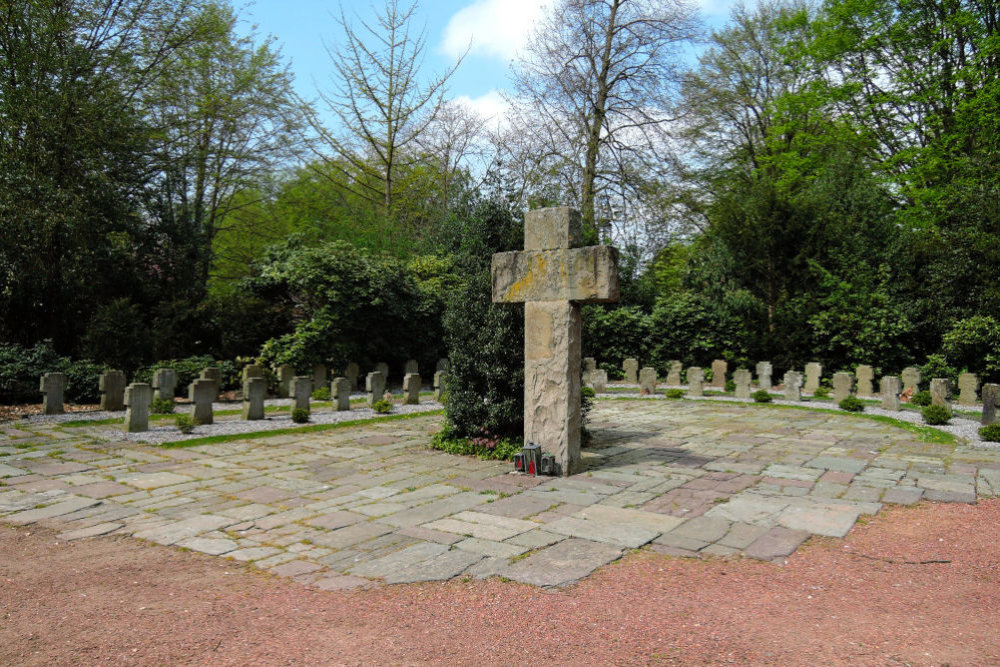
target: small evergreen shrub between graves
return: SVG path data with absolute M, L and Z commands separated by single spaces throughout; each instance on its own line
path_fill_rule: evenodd
M 948 424 L 952 416 L 951 410 L 945 406 L 935 405 L 930 405 L 922 408 L 922 415 L 925 422 L 930 425 L 944 425 Z
M 770 393 L 763 389 L 754 392 L 751 396 L 755 402 L 760 403 L 770 403 L 773 399 Z
M 840 409 L 850 412 L 863 412 L 865 408 L 865 405 L 863 401 L 854 396 L 848 396 L 841 400 L 838 405 L 839 405 Z
M 727 380 L 724 388 L 726 392 L 730 393 L 735 392 L 736 388 L 735 381 L 731 380 Z
M 986 425 L 980 428 L 978 432 L 980 437 L 983 441 L 994 442 L 1000 442 L 1000 423 Z
M 386 399 L 382 399 L 372 404 L 372 410 L 378 414 L 389 414 L 392 410 L 392 402 Z
M 316 389 L 312 392 L 311 397 L 313 400 L 326 401 L 331 399 L 331 393 L 330 388 L 324 386 Z
M 483 435 L 469 438 L 456 436 L 453 429 L 447 424 L 443 429 L 432 437 L 430 448 L 458 455 L 475 456 L 484 460 L 512 460 L 515 453 L 521 452 L 522 447 L 521 440 L 502 437 L 484 433 Z
M 309 410 L 305 408 L 295 408 L 291 414 L 291 418 L 294 423 L 302 424 L 309 422 L 310 414 Z
M 930 392 L 927 390 L 923 390 L 913 395 L 910 401 L 911 405 L 922 406 L 930 406 L 932 402 L 932 398 Z
M 151 407 L 152 414 L 173 414 L 176 405 L 172 399 L 164 398 L 154 398 Z
M 189 434 L 194 430 L 195 424 L 190 415 L 186 414 L 178 414 L 175 418 L 175 424 L 182 434 Z
M 669 399 L 682 399 L 686 392 L 682 389 L 676 388 L 666 389 L 666 397 Z
M 820 386 L 813 392 L 813 396 L 817 398 L 825 398 L 830 396 L 831 390 L 829 387 L 824 386 Z

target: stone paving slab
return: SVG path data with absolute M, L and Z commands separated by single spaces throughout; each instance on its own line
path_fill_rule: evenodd
M 517 581 L 543 587 L 564 586 L 586 576 L 598 568 L 619 558 L 622 552 L 617 547 L 584 539 L 570 538 L 521 560 L 503 570 L 503 575 Z

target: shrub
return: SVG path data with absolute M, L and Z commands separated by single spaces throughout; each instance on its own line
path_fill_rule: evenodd
M 7 344 L 0 343 L 0 403 L 8 404 L 40 402 L 39 381 L 41 376 L 48 372 L 63 372 L 67 377 L 65 400 L 71 403 L 93 404 L 99 402 L 99 375 L 106 367 L 87 360 L 74 361 L 55 352 L 50 341 L 43 341 L 29 347 L 11 343 Z
M 952 416 L 951 410 L 945 406 L 935 405 L 928 405 L 921 410 L 924 422 L 930 425 L 943 425 L 948 424 Z
M 372 406 L 373 411 L 379 414 L 387 414 L 391 412 L 393 405 L 391 401 L 384 399 L 375 402 Z
M 680 399 L 684 397 L 685 393 L 683 389 L 676 388 L 666 389 L 666 397 L 669 399 Z
M 754 392 L 751 396 L 755 402 L 760 403 L 768 403 L 772 402 L 773 398 L 769 392 L 763 389 Z
M 974 316 L 956 322 L 942 338 L 942 352 L 949 363 L 959 368 L 965 368 L 972 372 L 977 372 L 984 381 L 1000 381 L 1000 321 L 990 316 Z
M 854 396 L 847 396 L 838 403 L 840 409 L 851 412 L 863 412 L 865 408 L 865 405 L 863 401 Z
M 474 456 L 486 460 L 512 460 L 514 455 L 522 450 L 522 445 L 520 440 L 495 436 L 488 434 L 470 438 L 456 436 L 451 428 L 447 426 L 432 437 L 430 448 L 458 455 Z
M 175 418 L 175 425 L 182 433 L 187 434 L 191 433 L 195 429 L 195 424 L 191 416 L 187 414 L 178 414 Z
M 593 406 L 596 395 L 595 391 L 592 387 L 584 386 L 581 389 L 581 423 L 586 424 L 588 420 L 589 414 Z
M 814 391 L 813 396 L 817 398 L 825 398 L 830 396 L 831 390 L 829 387 L 824 386 L 820 386 Z
M 294 423 L 302 424 L 303 423 L 308 423 L 310 419 L 310 411 L 305 408 L 294 408 L 291 414 L 291 418 Z
M 202 355 L 179 359 L 161 360 L 150 366 L 139 370 L 135 375 L 135 381 L 151 383 L 155 371 L 161 368 L 172 368 L 177 374 L 177 384 L 175 388 L 175 395 L 186 395 L 189 384 L 198 378 L 202 369 L 211 366 L 218 366 L 223 374 L 223 389 L 234 388 L 230 386 L 232 382 L 233 366 L 232 362 L 216 362 L 211 356 Z
M 726 380 L 724 388 L 725 392 L 729 392 L 730 393 L 735 392 L 736 388 L 735 381 L 731 380 Z
M 978 432 L 981 439 L 985 441 L 994 442 L 1000 442 L 1000 423 L 995 423 L 981 427 Z
M 176 405 L 172 399 L 164 398 L 154 398 L 151 408 L 152 414 L 173 414 Z
M 952 366 L 948 364 L 944 356 L 939 354 L 933 354 L 928 356 L 925 364 L 920 367 L 921 372 L 921 376 L 924 382 L 930 382 L 931 379 L 940 378 L 947 379 L 952 387 L 957 386 L 958 371 Z
M 327 401 L 331 399 L 331 392 L 329 387 L 323 386 L 325 387 L 320 387 L 314 390 L 311 395 L 311 399 L 322 401 Z
M 918 406 L 930 406 L 932 402 L 932 398 L 930 392 L 927 390 L 923 390 L 918 392 L 911 397 L 910 404 Z

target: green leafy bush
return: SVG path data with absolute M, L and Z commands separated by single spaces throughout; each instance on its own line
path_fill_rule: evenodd
M 172 414 L 175 409 L 175 404 L 172 399 L 162 398 L 154 398 L 151 407 L 152 414 Z
M 329 387 L 323 386 L 325 387 L 320 387 L 314 390 L 311 395 L 312 399 L 320 401 L 327 401 L 331 399 L 331 392 Z
M 650 318 L 639 306 L 623 306 L 599 304 L 588 304 L 583 306 L 581 314 L 583 327 L 582 336 L 583 355 L 597 358 L 600 367 L 607 371 L 609 379 L 621 379 L 625 376 L 621 363 L 627 358 L 649 359 L 649 343 L 653 339 Z
M 304 423 L 308 423 L 310 419 L 310 411 L 305 408 L 296 408 L 292 410 L 291 416 L 291 420 L 295 423 L 301 424 Z
M 847 396 L 838 403 L 840 409 L 850 412 L 863 412 L 865 408 L 865 405 L 863 401 L 854 396 Z
M 981 439 L 985 441 L 994 442 L 1000 442 L 1000 423 L 986 425 L 981 427 L 978 432 Z
M 922 390 L 913 395 L 909 402 L 913 405 L 920 406 L 930 406 L 932 402 L 932 396 L 928 390 Z
M 769 392 L 763 389 L 761 389 L 754 392 L 751 396 L 754 401 L 758 403 L 768 403 L 772 402 L 773 398 Z
M 382 399 L 372 404 L 372 410 L 378 414 L 387 414 L 391 412 L 393 406 L 392 402 L 386 399 Z
M 187 414 L 177 414 L 174 420 L 176 427 L 182 432 L 180 433 L 189 434 L 194 430 L 195 424 L 191 416 Z
M 924 422 L 930 425 L 947 425 L 952 417 L 952 413 L 950 409 L 944 406 L 936 405 L 928 405 L 921 410 Z
M 978 373 L 984 382 L 995 382 L 1000 380 L 1000 321 L 991 316 L 975 316 L 957 321 L 942 339 L 942 353 L 951 365 Z
M 727 380 L 725 383 L 724 390 L 731 393 L 736 391 L 736 387 L 734 380 Z
M 676 388 L 666 389 L 666 397 L 669 399 L 680 399 L 684 397 L 685 393 L 683 389 Z
M 215 366 L 219 368 L 222 375 L 222 390 L 240 389 L 241 378 L 235 364 L 231 361 L 217 361 L 207 354 L 178 359 L 161 360 L 152 365 L 137 371 L 134 381 L 151 383 L 155 371 L 161 368 L 171 368 L 177 373 L 177 384 L 175 388 L 175 396 L 186 396 L 189 384 L 198 378 L 202 370 L 207 367 Z
M 41 376 L 48 372 L 63 372 L 67 377 L 65 400 L 70 403 L 91 404 L 100 401 L 99 376 L 107 367 L 87 360 L 75 360 L 57 354 L 48 340 L 29 347 L 11 343 L 0 343 L 0 403 L 10 404 L 23 403 L 38 403 L 41 399 L 39 384 Z
M 596 396 L 596 392 L 592 387 L 586 386 L 581 386 L 581 423 L 585 424 L 588 420 L 589 414 L 592 409 Z
M 514 455 L 522 450 L 521 440 L 488 435 L 479 436 L 471 438 L 456 436 L 451 428 L 447 426 L 432 437 L 430 447 L 434 449 L 457 455 L 475 456 L 485 460 L 512 460 Z
M 932 354 L 927 357 L 926 363 L 920 367 L 921 372 L 921 376 L 924 382 L 930 382 L 930 380 L 938 378 L 947 379 L 952 387 L 957 386 L 958 370 L 948 363 L 944 356 L 940 354 Z
M 817 398 L 828 398 L 832 390 L 828 387 L 824 386 L 820 386 L 813 392 L 813 396 Z

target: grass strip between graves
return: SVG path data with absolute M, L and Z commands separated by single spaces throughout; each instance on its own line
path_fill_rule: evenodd
M 200 445 L 215 444 L 233 441 L 265 438 L 282 435 L 312 433 L 369 424 L 397 421 L 445 414 L 443 409 L 417 412 L 362 419 L 344 421 L 328 424 L 317 424 L 264 431 L 258 431 L 247 433 L 236 433 L 174 441 L 167 441 L 154 446 L 168 449 L 181 448 Z

